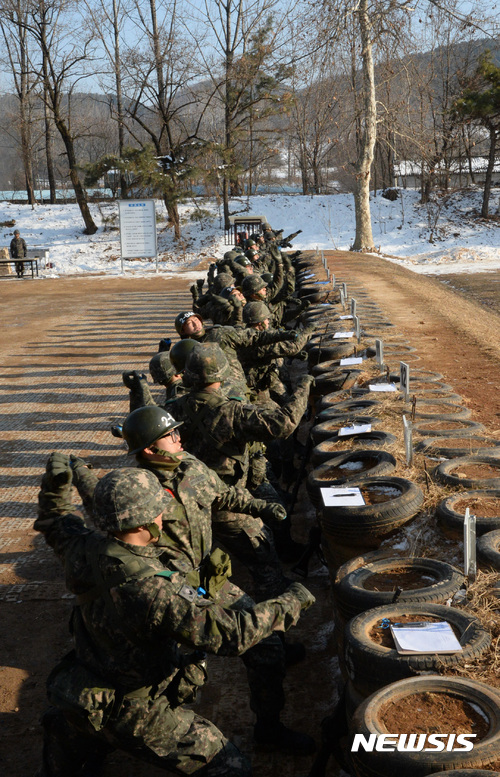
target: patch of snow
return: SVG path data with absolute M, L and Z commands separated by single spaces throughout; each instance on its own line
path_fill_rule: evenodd
M 500 268 L 500 221 L 479 219 L 482 192 L 479 187 L 434 199 L 428 206 L 421 205 L 418 191 L 400 189 L 400 197 L 393 202 L 372 194 L 371 203 L 373 235 L 379 256 L 418 273 L 437 274 L 492 271 Z M 13 220 L 30 249 L 49 250 L 51 267 L 41 270 L 42 278 L 91 274 L 105 277 L 122 275 L 117 204 L 112 202 L 90 203 L 92 216 L 99 227 L 96 235 L 83 235 L 83 223 L 77 204 L 19 205 L 4 201 L 0 203 L 0 224 Z M 231 200 L 229 210 L 242 216 L 253 213 L 264 215 L 274 228 L 283 230 L 285 236 L 301 228 L 302 232 L 293 242 L 293 249 L 348 250 L 353 241 L 355 232 L 354 206 L 352 194 L 340 194 L 313 196 L 270 194 Z M 193 269 L 202 261 L 207 263 L 221 257 L 231 247 L 225 243 L 221 208 L 215 201 L 208 198 L 199 198 L 179 206 L 183 241 L 177 244 L 167 223 L 167 215 L 163 202 L 156 201 L 158 227 L 159 277 L 179 276 L 188 280 L 196 278 L 201 273 Z M 147 259 L 123 262 L 125 276 L 157 277 L 155 263 Z M 9 246 L 14 227 L 0 227 L 0 245 Z M 492 191 L 491 208 L 492 214 L 500 197 L 499 188 Z M 431 224 L 436 221 L 431 244 Z

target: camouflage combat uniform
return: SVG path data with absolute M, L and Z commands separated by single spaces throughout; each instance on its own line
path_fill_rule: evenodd
M 168 404 L 167 408 L 177 420 L 184 422 L 181 436 L 184 447 L 216 472 L 223 481 L 229 485 L 245 486 L 249 467 L 248 442 L 267 442 L 277 438 L 288 438 L 298 425 L 307 407 L 310 384 L 313 379 L 309 376 L 303 376 L 299 381 L 291 399 L 281 407 L 263 408 L 246 403 L 242 398 L 228 397 L 222 389 L 214 391 L 194 390 Z
M 258 650 L 260 640 L 281 641 L 273 632 L 286 630 L 298 620 L 305 589 L 295 583 L 287 593 L 257 605 L 228 584 L 223 604 L 207 598 L 189 584 L 182 573 L 166 568 L 161 559 L 163 548 L 156 543 L 138 547 L 85 527 L 81 518 L 71 513 L 71 482 L 65 475 L 62 483 L 50 473 L 48 465 L 39 498 L 39 516 L 35 525 L 64 564 L 67 588 L 77 597 L 71 620 L 75 649 L 55 668 L 48 680 L 49 699 L 54 706 L 44 717 L 44 754 L 43 777 L 73 777 L 92 755 L 102 756 L 117 747 L 160 768 L 180 774 L 214 777 L 251 775 L 248 762 L 214 725 L 183 705 L 190 702 L 207 677 L 202 655 L 185 652 L 187 647 L 222 655 L 237 655 Z M 159 496 L 149 497 L 145 507 L 154 514 Z M 150 489 L 150 472 L 142 475 Z
M 282 593 L 286 589 L 288 582 L 283 575 L 270 532 L 259 517 L 268 505 L 265 501 L 256 499 L 245 489 L 228 486 L 209 468 L 194 456 L 184 451 L 177 455 L 177 463 L 171 458 L 164 462 L 148 460 L 139 453 L 136 457 L 139 467 L 153 472 L 166 490 L 174 496 L 177 506 L 169 512 L 167 529 L 168 543 L 165 553 L 169 567 L 187 573 L 199 567 L 212 549 L 212 537 L 249 568 L 253 578 L 257 601 Z M 74 477 L 79 493 L 88 512 L 92 514 L 92 498 L 98 479 L 94 472 L 83 466 L 77 469 Z

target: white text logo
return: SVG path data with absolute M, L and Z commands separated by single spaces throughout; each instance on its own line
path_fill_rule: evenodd
M 410 752 L 433 751 L 437 752 L 448 751 L 461 752 L 472 751 L 474 743 L 468 740 L 476 738 L 477 734 L 397 734 L 370 734 L 366 736 L 362 734 L 355 734 L 350 752 L 358 752 L 360 748 L 367 752 L 391 752 L 395 751 Z

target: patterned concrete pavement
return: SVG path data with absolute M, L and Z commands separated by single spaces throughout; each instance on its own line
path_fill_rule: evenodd
M 67 626 L 72 600 L 66 591 L 57 559 L 31 527 L 36 513 L 36 497 L 47 456 L 53 450 L 76 453 L 103 470 L 129 464 L 122 443 L 111 436 L 108 426 L 128 413 L 127 393 L 120 380 L 123 369 L 145 369 L 161 337 L 175 336 L 172 324 L 177 311 L 191 307 L 187 281 L 161 281 L 161 287 L 154 281 L 87 281 L 23 284 L 24 296 L 18 301 L 11 292 L 0 300 L 5 323 L 0 349 L 3 365 L 0 387 L 0 601 L 2 612 L 2 636 L 0 648 L 0 770 L 11 777 L 28 777 L 38 767 L 41 741 L 38 719 L 45 705 L 44 679 L 57 660 L 71 647 Z M 306 614 L 292 638 L 306 642 L 309 661 L 291 668 L 287 681 L 286 723 L 318 736 L 319 722 L 329 709 L 335 692 L 336 659 L 333 655 L 328 576 L 319 566 L 307 583 L 318 598 L 318 606 Z M 309 771 L 310 759 L 288 757 L 256 750 L 252 742 L 252 715 L 248 707 L 248 690 L 241 660 L 210 658 L 210 680 L 197 703 L 198 711 L 213 720 L 252 758 L 256 776 L 303 777 Z M 105 777 L 150 777 L 163 772 L 118 753 L 109 757 Z M 307 501 L 298 505 L 296 537 L 310 519 Z M 336 774 L 332 763 L 329 775 Z

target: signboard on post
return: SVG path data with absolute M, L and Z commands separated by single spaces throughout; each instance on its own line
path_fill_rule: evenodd
M 409 397 L 409 387 L 410 375 L 409 364 L 402 362 L 400 362 L 400 389 L 402 393 L 403 391 L 405 401 L 408 401 Z
M 157 236 L 155 202 L 152 198 L 147 200 L 118 200 L 119 212 L 120 234 L 122 273 L 123 271 L 123 259 L 146 258 L 156 258 L 156 271 L 158 271 Z

